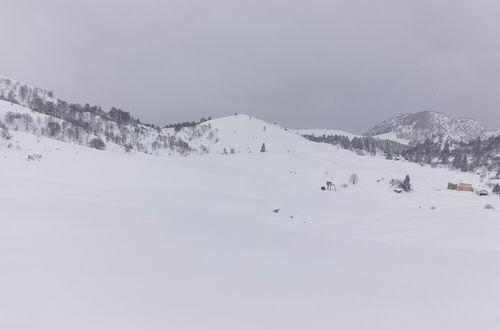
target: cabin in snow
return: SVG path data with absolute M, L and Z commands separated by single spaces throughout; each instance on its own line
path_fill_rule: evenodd
M 452 183 L 448 183 L 448 188 L 446 188 L 450 190 L 467 191 L 473 191 L 473 189 L 472 184 L 466 183 L 462 183 L 456 184 Z
M 473 191 L 473 189 L 472 184 L 466 183 L 459 183 L 458 188 L 457 190 L 460 191 Z

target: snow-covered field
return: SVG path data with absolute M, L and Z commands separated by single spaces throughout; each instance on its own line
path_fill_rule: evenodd
M 11 140 L 22 149 L 2 147 L 0 151 L 0 329 L 26 330 L 195 329 L 499 329 L 500 323 L 500 198 L 444 190 L 448 182 L 467 181 L 479 186 L 479 178 L 469 174 L 362 156 L 330 146 L 299 139 L 294 133 L 268 129 L 267 153 L 247 152 L 247 148 L 257 149 L 261 142 L 240 137 L 241 151 L 231 155 L 212 155 L 169 158 L 96 150 L 15 131 Z M 416 191 L 408 194 L 395 194 L 389 186 L 390 178 L 402 178 L 409 173 Z M 245 129 L 223 133 L 224 129 L 238 124 L 226 119 L 212 124 L 220 129 L 222 140 Z M 342 187 L 352 173 L 359 174 L 359 185 Z M 337 184 L 337 191 L 322 191 L 318 188 L 328 180 Z M 27 154 L 42 153 L 41 161 L 26 161 Z M 495 210 L 483 209 L 486 204 L 494 205 Z

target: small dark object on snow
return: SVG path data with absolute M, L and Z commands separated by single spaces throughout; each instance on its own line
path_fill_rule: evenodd
M 483 208 L 488 209 L 494 210 L 495 209 L 491 204 L 488 204 Z
M 328 181 L 326 182 L 327 188 L 327 190 L 332 190 L 332 186 L 336 192 L 336 187 L 332 182 Z
M 438 208 L 435 206 L 432 206 L 429 208 L 433 210 L 436 209 Z
M 400 193 L 398 194 L 402 193 L 402 189 L 397 188 L 399 189 L 394 189 L 395 194 L 396 193 Z
M 477 193 L 477 195 L 482 196 L 487 196 L 489 195 L 488 191 L 487 191 L 483 189 L 481 191 L 480 189 Z
M 279 213 L 280 209 L 274 209 L 273 212 L 275 213 Z
M 321 186 L 321 190 L 325 191 L 327 189 L 323 186 Z

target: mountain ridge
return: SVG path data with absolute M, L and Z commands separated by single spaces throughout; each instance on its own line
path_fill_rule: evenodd
M 396 137 L 402 139 L 407 139 L 415 144 L 419 142 L 422 143 L 428 139 L 434 142 L 443 142 L 447 140 L 451 140 L 463 142 L 469 142 L 478 137 L 484 139 L 500 133 L 497 131 L 488 130 L 476 120 L 472 118 L 456 116 L 451 114 L 433 111 L 422 111 L 415 113 L 398 113 L 386 119 L 366 132 L 365 135 L 370 136 L 376 136 L 391 133 Z

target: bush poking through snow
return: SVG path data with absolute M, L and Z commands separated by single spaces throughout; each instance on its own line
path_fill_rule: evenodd
M 9 132 L 8 129 L 4 128 L 0 128 L 0 135 L 3 139 L 8 140 L 12 138 L 12 136 Z
M 133 149 L 133 148 L 132 144 L 129 143 L 125 145 L 124 148 L 126 153 L 130 153 Z
M 400 188 L 402 185 L 402 181 L 398 179 L 394 179 L 394 178 L 390 180 L 390 183 L 391 187 L 396 188 Z
M 488 205 L 485 205 L 484 209 L 488 209 L 492 210 L 496 209 L 490 204 L 486 204 Z
M 98 138 L 92 138 L 88 144 L 88 146 L 99 150 L 105 150 L 106 146 L 105 142 L 102 139 Z
M 48 133 L 49 137 L 54 137 L 59 134 L 61 130 L 61 126 L 59 122 L 51 120 L 51 121 L 48 122 L 46 126 L 46 129 Z
M 408 175 L 406 175 L 405 179 L 402 181 L 398 179 L 391 179 L 390 182 L 391 187 L 399 189 L 406 192 L 411 192 L 413 189 L 413 185 L 412 187 L 410 176 Z
M 358 175 L 354 173 L 350 176 L 349 181 L 352 185 L 355 185 L 359 183 L 359 179 Z
M 27 160 L 28 161 L 40 161 L 42 157 L 42 155 L 40 154 L 30 154 L 32 155 L 28 155 Z

